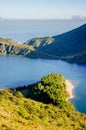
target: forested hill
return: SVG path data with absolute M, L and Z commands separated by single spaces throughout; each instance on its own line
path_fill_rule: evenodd
M 53 59 L 60 59 L 65 60 L 71 62 L 79 63 L 83 63 L 86 64 L 86 24 L 85 24 L 80 27 L 73 30 L 60 35 L 55 36 L 51 37 L 37 38 L 32 39 L 26 42 L 25 44 L 32 45 L 36 50 L 30 54 L 30 57 L 46 58 Z
M 68 93 L 66 91 L 66 87 L 65 80 L 64 76 L 57 74 L 53 74 L 53 73 L 43 77 L 38 83 L 32 85 L 11 89 L 0 90 L 0 130 L 86 130 L 86 114 L 81 114 L 83 113 L 76 112 L 72 104 L 71 104 L 65 99 L 68 97 Z
M 21 55 L 32 58 L 37 58 L 54 59 L 59 59 L 74 63 L 77 63 L 86 64 L 86 24 L 85 24 L 80 27 L 73 30 L 60 35 L 55 36 L 51 37 L 34 38 L 30 40 L 29 40 L 23 44 L 19 44 L 9 39 L 6 39 L 0 38 L 0 54 L 5 54 Z

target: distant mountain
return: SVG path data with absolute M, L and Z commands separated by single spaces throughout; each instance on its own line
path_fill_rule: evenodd
M 69 62 L 74 63 L 86 64 L 86 24 L 85 24 L 80 27 L 68 32 L 64 33 L 63 34 L 51 37 L 34 38 L 30 40 L 29 40 L 23 44 L 19 44 L 15 42 L 14 42 L 10 39 L 6 39 L 0 38 L 0 54 L 6 54 L 21 55 L 32 58 L 37 58 L 54 59 L 59 59 L 64 60 Z
M 65 60 L 70 62 L 81 63 L 86 64 L 86 24 L 85 24 L 80 27 L 66 33 L 59 35 L 51 37 L 37 38 L 32 39 L 26 42 L 25 44 L 29 45 L 33 45 L 31 46 L 35 47 L 35 51 L 30 53 L 29 57 L 39 58 L 43 58 L 56 59 L 60 59 Z

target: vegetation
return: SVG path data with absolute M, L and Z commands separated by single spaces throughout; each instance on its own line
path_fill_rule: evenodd
M 17 55 L 21 55 L 25 56 L 31 52 L 29 51 L 34 51 L 34 48 L 31 46 L 27 45 L 19 44 L 15 42 L 10 39 L 6 39 L 0 38 L 0 54 L 4 54 L 4 55 L 8 54 Z
M 86 24 L 84 24 L 84 25 L 78 28 L 63 34 L 57 36 L 51 37 L 34 38 L 30 40 L 23 44 L 19 44 L 14 42 L 10 39 L 6 39 L 0 38 L 0 54 L 5 54 L 21 55 L 32 58 L 37 58 L 54 59 L 59 59 L 74 63 L 74 62 L 77 63 L 86 64 Z
M 30 40 L 29 40 L 25 43 L 24 44 L 30 45 L 36 48 L 39 47 L 39 48 L 50 44 L 53 42 L 54 42 L 54 38 L 50 37 L 42 37 L 40 38 L 34 38 Z
M 40 82 L 30 86 L 25 86 L 21 88 L 21 87 L 14 89 L 10 89 L 0 90 L 0 129 L 3 130 L 21 130 L 19 129 L 26 130 L 86 130 L 86 114 L 82 114 L 78 112 L 75 111 L 72 105 L 68 102 L 66 102 L 66 92 L 65 79 L 63 76 L 55 74 L 50 74 L 50 75 L 43 77 Z M 41 92 L 42 95 L 43 93 L 42 97 L 39 97 Z M 65 103 L 67 105 L 64 105 L 64 101 Z M 62 105 L 61 103 L 62 101 Z
M 70 104 L 66 102 L 67 95 L 68 95 L 66 91 L 66 88 L 65 79 L 62 75 L 53 73 L 49 75 L 42 78 L 41 81 L 35 84 L 28 86 L 25 90 L 25 86 L 23 91 L 23 87 L 21 88 L 17 88 L 17 90 L 21 90 L 21 91 L 25 97 L 33 99 L 38 101 L 43 102 L 48 104 L 51 103 L 59 107 L 60 108 L 67 108 L 67 106 L 72 108 L 72 105 L 68 105 Z
M 84 25 L 78 28 L 63 34 L 52 37 L 50 38 L 54 40 L 51 40 L 50 44 L 45 44 L 44 46 L 43 41 L 43 37 L 42 39 L 40 38 L 38 39 L 40 44 L 37 48 L 36 51 L 30 53 L 32 54 L 28 55 L 31 57 L 43 58 L 54 59 L 60 59 L 70 62 L 81 63 L 86 64 L 86 24 L 84 24 Z M 35 46 L 34 45 L 37 40 L 37 38 L 33 40 L 31 40 L 26 42 L 26 44 Z M 46 39 L 44 36 L 44 41 L 46 41 Z

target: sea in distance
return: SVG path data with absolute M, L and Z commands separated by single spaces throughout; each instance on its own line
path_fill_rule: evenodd
M 24 58 L 26 57 L 18 56 L 1 56 L 0 54 L 0 87 L 1 89 L 6 88 L 15 87 L 23 85 L 26 85 L 34 83 L 38 81 L 40 81 L 41 77 L 54 72 L 55 73 L 63 74 L 67 79 L 71 81 L 74 86 L 73 95 L 74 93 L 74 98 L 70 100 L 78 111 L 86 113 L 86 65 L 71 64 L 63 61 L 57 60 L 36 59 Z M 50 36 L 59 35 L 57 34 L 63 33 L 79 26 L 83 24 L 84 24 L 85 21 L 79 20 L 61 20 L 63 21 L 57 20 L 33 20 L 9 20 L 5 21 L 1 21 L 0 24 L 0 37 L 8 38 L 12 38 L 14 41 L 21 42 L 25 42 L 31 38 L 37 37 Z
M 47 36 L 52 36 L 60 34 L 66 32 L 82 25 L 85 23 L 86 23 L 86 19 L 67 19 L 69 20 L 63 19 L 65 20 L 4 20 L 0 21 L 0 37 L 7 38 L 11 38 L 13 40 L 18 42 L 23 43 L 32 38 L 42 37 Z

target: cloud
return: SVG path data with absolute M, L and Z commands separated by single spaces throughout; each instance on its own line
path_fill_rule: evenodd
M 86 16 L 74 15 L 73 14 L 72 19 L 77 20 L 81 20 L 84 19 L 82 20 L 86 19 Z

